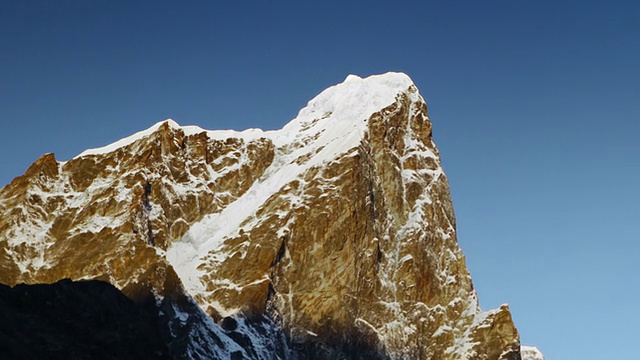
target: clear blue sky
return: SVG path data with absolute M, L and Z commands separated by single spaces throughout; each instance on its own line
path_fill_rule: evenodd
M 184 125 L 195 124 L 208 129 L 281 128 L 313 96 L 352 73 L 362 76 L 390 71 L 403 71 L 411 76 L 428 102 L 435 135 L 451 183 L 460 239 L 484 309 L 509 302 L 524 344 L 538 345 L 549 359 L 637 359 L 640 286 L 640 144 L 640 1 L 352 1 L 293 2 L 273 1 L 28 1 L 6 0 L 0 6 L 0 187 L 22 172 L 43 153 L 52 152 L 63 161 L 88 148 L 105 145 L 169 117 Z

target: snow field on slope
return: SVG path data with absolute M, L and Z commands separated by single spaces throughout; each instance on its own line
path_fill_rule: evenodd
M 545 360 L 545 359 L 543 355 L 537 347 L 527 346 L 521 346 L 521 352 L 522 360 Z
M 238 137 L 247 141 L 263 137 L 270 139 L 276 147 L 273 163 L 255 183 L 245 193 L 219 213 L 208 215 L 201 221 L 193 225 L 180 241 L 176 242 L 167 250 L 166 257 L 173 266 L 183 282 L 188 292 L 193 295 L 204 293 L 204 286 L 199 278 L 203 273 L 197 269 L 204 257 L 211 253 L 217 262 L 232 254 L 225 254 L 221 250 L 225 240 L 234 236 L 240 231 L 240 226 L 256 212 L 263 203 L 287 184 L 297 179 L 309 169 L 329 162 L 359 145 L 366 128 L 365 121 L 374 113 L 393 103 L 397 95 L 413 84 L 405 74 L 390 73 L 364 79 L 351 75 L 341 84 L 332 87 L 324 91 L 308 103 L 307 107 L 301 110 L 297 117 L 281 130 L 264 132 L 254 129 L 243 132 L 221 131 L 208 131 L 207 135 L 213 139 L 224 139 L 230 137 Z M 307 154 L 311 155 L 310 159 L 302 164 L 296 164 L 295 160 Z M 231 309 L 216 309 L 224 313 Z M 197 131 L 194 127 L 189 131 Z

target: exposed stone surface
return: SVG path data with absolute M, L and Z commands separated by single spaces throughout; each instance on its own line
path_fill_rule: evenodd
M 114 284 L 132 298 L 139 299 L 149 296 L 176 296 L 186 291 L 217 323 L 230 327 L 230 319 L 266 319 L 282 329 L 302 358 L 335 358 L 340 356 L 405 359 L 520 359 L 519 338 L 507 307 L 482 313 L 456 237 L 455 218 L 446 177 L 433 140 L 425 102 L 405 74 L 388 74 L 364 79 L 350 76 L 344 83 L 324 91 L 281 131 L 209 132 L 167 121 L 104 149 L 90 150 L 62 164 L 49 153 L 38 160 L 22 175 L 0 191 L 0 282 L 7 284 L 53 282 L 63 278 L 81 279 L 99 278 Z

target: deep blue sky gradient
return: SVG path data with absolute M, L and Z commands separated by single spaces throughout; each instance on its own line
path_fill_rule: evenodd
M 400 70 L 410 75 L 428 102 L 436 139 L 450 181 L 458 222 L 459 238 L 484 309 L 509 303 L 524 344 L 537 345 L 549 359 L 631 359 L 637 356 L 640 237 L 640 144 L 640 2 L 632 1 L 325 1 L 321 2 L 247 1 L 8 1 L 0 3 L 0 187 L 8 184 L 43 153 L 54 152 L 59 160 L 67 160 L 85 149 L 109 144 L 166 118 L 208 129 L 281 128 L 316 94 L 352 73 L 362 76 Z

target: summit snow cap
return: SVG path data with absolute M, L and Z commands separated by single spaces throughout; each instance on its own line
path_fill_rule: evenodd
M 165 124 L 171 128 L 177 129 L 181 126 L 173 120 L 169 118 L 169 119 L 164 120 L 157 123 L 145 130 L 136 133 L 132 135 L 117 141 L 109 145 L 100 148 L 88 149 L 79 154 L 75 158 L 91 155 L 96 155 L 108 153 L 112 152 L 118 149 L 126 146 L 138 140 L 146 137 L 156 132 L 162 126 Z
M 297 119 L 313 117 L 325 117 L 336 112 L 340 115 L 340 119 L 354 121 L 367 119 L 373 113 L 393 103 L 397 94 L 408 89 L 414 83 L 405 73 L 389 73 L 361 78 L 355 75 L 348 75 L 344 82 L 326 89 L 308 103 L 300 112 Z M 294 126 L 295 119 L 282 130 Z
M 296 118 L 292 120 L 280 130 L 266 132 L 260 129 L 248 129 L 240 132 L 231 130 L 225 130 L 207 131 L 197 126 L 182 126 L 172 119 L 167 119 L 157 123 L 145 130 L 141 131 L 117 141 L 107 146 L 86 150 L 75 157 L 76 158 L 92 155 L 100 155 L 109 153 L 131 144 L 136 141 L 149 136 L 157 131 L 165 124 L 174 129 L 184 131 L 185 135 L 189 135 L 206 131 L 209 137 L 213 139 L 225 139 L 231 137 L 236 137 L 248 140 L 264 137 L 271 138 L 277 146 L 286 144 L 300 132 L 318 132 L 332 127 L 332 134 L 340 131 L 352 133 L 355 129 L 359 136 L 365 127 L 364 123 L 373 113 L 393 103 L 397 95 L 414 85 L 411 79 L 405 73 L 389 72 L 384 74 L 362 78 L 356 75 L 348 75 L 344 82 L 331 87 L 325 90 L 308 102 L 307 106 L 301 110 Z

